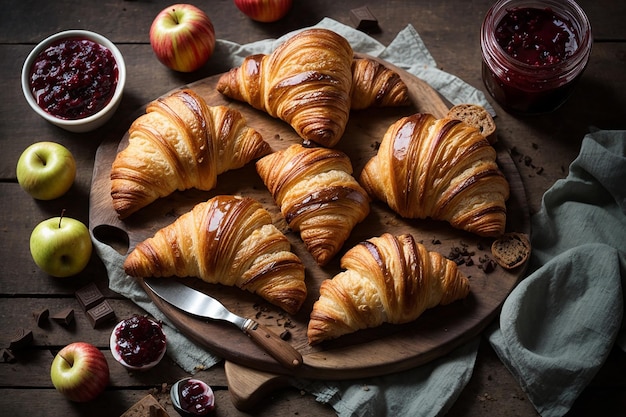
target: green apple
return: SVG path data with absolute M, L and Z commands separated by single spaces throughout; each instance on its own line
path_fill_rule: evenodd
M 56 277 L 68 277 L 77 274 L 83 270 L 89 262 L 92 251 L 92 243 L 90 234 L 86 226 L 78 220 L 62 216 L 48 219 L 41 222 L 33 229 L 30 239 L 30 249 L 32 257 L 37 266 L 50 275 Z
M 16 170 L 17 180 L 21 187 L 35 199 L 44 200 L 51 200 L 60 197 L 68 191 L 74 182 L 76 174 L 76 164 L 72 153 L 63 145 L 53 142 L 42 141 L 32 144 L 23 151 L 18 161 Z
M 103 353 L 96 346 L 83 342 L 74 342 L 61 349 L 52 361 L 50 372 L 51 380 L 56 389 L 71 401 L 80 402 L 91 401 L 101 394 L 109 383 L 110 375 L 108 363 Z

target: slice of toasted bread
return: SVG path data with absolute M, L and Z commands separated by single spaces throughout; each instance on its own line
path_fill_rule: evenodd
M 447 116 L 449 118 L 462 121 L 469 125 L 477 128 L 481 133 L 488 140 L 490 144 L 494 144 L 497 139 L 496 134 L 496 124 L 492 117 L 486 109 L 479 105 L 473 104 L 459 104 L 454 106 L 448 111 Z
M 491 249 L 492 254 L 497 263 L 505 269 L 513 269 L 525 263 L 529 258 L 531 251 L 531 244 L 526 234 L 514 232 L 510 232 L 505 234 L 493 242 Z

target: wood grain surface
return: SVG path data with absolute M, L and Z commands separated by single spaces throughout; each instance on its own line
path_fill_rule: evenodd
M 194 278 L 174 278 L 215 297 L 237 314 L 254 318 L 278 333 L 288 332 L 290 343 L 304 355 L 304 366 L 293 372 L 282 367 L 236 328 L 227 324 L 195 319 L 173 308 L 148 291 L 156 305 L 188 336 L 233 363 L 259 371 L 312 378 L 343 379 L 387 374 L 419 365 L 441 356 L 482 331 L 521 276 L 522 268 L 510 272 L 498 267 L 489 274 L 479 268 L 479 258 L 490 256 L 490 241 L 450 227 L 447 223 L 429 220 L 408 220 L 400 218 L 381 202 L 373 202 L 370 216 L 355 228 L 340 254 L 326 267 L 320 268 L 312 259 L 297 235 L 289 230 L 271 196 L 258 176 L 252 163 L 241 169 L 221 174 L 217 188 L 209 192 L 194 190 L 175 193 L 154 203 L 123 221 L 119 220 L 111 205 L 109 176 L 111 164 L 117 152 L 127 146 L 127 134 L 121 138 L 103 143 L 96 155 L 90 202 L 90 226 L 97 238 L 114 246 L 124 253 L 200 202 L 219 194 L 238 194 L 255 198 L 270 212 L 277 227 L 287 235 L 294 251 L 305 263 L 308 297 L 298 315 L 290 316 L 252 294 L 233 288 L 203 282 Z M 316 346 L 309 346 L 306 337 L 306 329 L 312 305 L 319 295 L 319 284 L 339 272 L 339 259 L 342 253 L 360 241 L 385 232 L 395 234 L 410 233 L 432 250 L 448 255 L 453 247 L 462 247 L 473 253 L 474 265 L 460 265 L 461 270 L 470 278 L 471 292 L 467 299 L 446 306 L 430 309 L 414 322 L 404 325 L 384 325 L 378 328 L 365 330 Z M 414 76 L 395 67 L 409 87 L 413 105 L 405 108 L 373 109 L 352 112 L 345 134 L 337 147 L 349 155 L 357 177 L 366 162 L 374 155 L 387 127 L 400 117 L 417 112 L 429 112 L 441 118 L 448 107 L 432 88 Z M 219 74 L 185 86 L 202 95 L 210 105 L 228 105 L 242 112 L 250 125 L 259 131 L 275 151 L 301 141 L 290 126 L 248 106 L 225 98 L 214 90 Z M 496 145 L 499 164 L 511 186 L 511 196 L 507 204 L 508 215 L 507 230 L 529 233 L 529 217 L 525 194 L 518 172 L 508 152 Z

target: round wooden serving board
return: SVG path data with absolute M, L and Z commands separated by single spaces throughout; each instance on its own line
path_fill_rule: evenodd
M 414 367 L 440 357 L 481 332 L 496 314 L 501 304 L 519 280 L 524 267 L 509 272 L 499 267 L 487 274 L 478 267 L 480 257 L 490 256 L 491 241 L 451 228 L 447 223 L 429 220 L 403 220 L 381 202 L 372 202 L 370 216 L 355 228 L 340 254 L 328 266 L 321 268 L 312 260 L 297 234 L 289 230 L 271 196 L 258 176 L 252 162 L 243 168 L 219 175 L 217 188 L 209 192 L 194 190 L 179 192 L 156 202 L 121 222 L 113 210 L 110 193 L 110 167 L 119 149 L 127 146 L 128 134 L 121 138 L 103 143 L 97 152 L 90 199 L 90 226 L 97 239 L 105 241 L 124 253 L 199 203 L 219 194 L 245 195 L 257 199 L 272 215 L 275 223 L 290 239 L 293 250 L 305 263 L 308 297 L 298 315 L 290 316 L 256 296 L 239 289 L 205 283 L 195 278 L 178 279 L 217 298 L 232 311 L 242 316 L 253 317 L 279 334 L 288 332 L 288 341 L 303 354 L 304 365 L 296 371 L 287 370 L 230 324 L 195 319 L 173 308 L 148 291 L 154 302 L 183 333 L 232 364 L 228 366 L 251 368 L 260 375 L 284 375 L 321 379 L 348 379 L 386 374 Z M 432 250 L 448 255 L 454 246 L 473 252 L 474 265 L 460 265 L 461 270 L 470 278 L 471 294 L 465 299 L 444 307 L 435 307 L 410 324 L 396 326 L 388 325 L 361 331 L 313 347 L 308 345 L 306 335 L 308 319 L 313 304 L 318 297 L 320 283 L 340 272 L 339 259 L 346 250 L 365 239 L 385 233 L 410 233 Z M 431 87 L 405 71 L 393 67 L 403 78 L 410 90 L 413 106 L 402 108 L 371 109 L 352 112 L 344 135 L 337 147 L 349 155 L 357 178 L 366 162 L 373 156 L 388 126 L 401 117 L 418 112 L 428 112 L 441 118 L 449 107 Z M 244 113 L 249 125 L 259 131 L 275 151 L 302 141 L 289 125 L 247 105 L 227 99 L 214 90 L 219 74 L 185 86 L 194 90 L 206 99 L 209 105 L 228 105 Z M 503 147 L 496 145 L 499 164 L 511 186 L 511 196 L 507 204 L 508 214 L 507 230 L 530 233 L 529 213 L 521 178 L 510 156 Z M 260 384 L 267 379 L 261 378 L 251 384 Z

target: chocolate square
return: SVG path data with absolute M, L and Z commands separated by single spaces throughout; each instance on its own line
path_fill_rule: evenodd
M 76 291 L 75 294 L 76 297 L 83 310 L 86 311 L 94 307 L 100 303 L 104 300 L 104 296 L 98 288 L 96 284 L 92 282 Z

